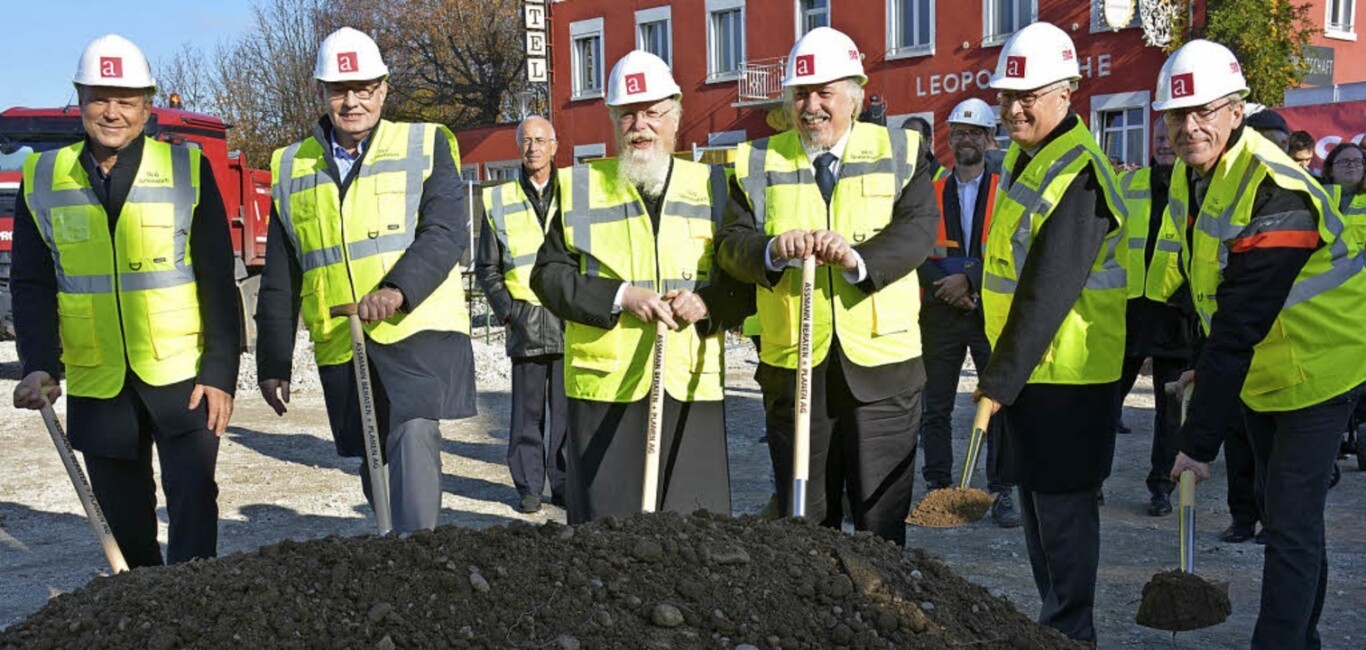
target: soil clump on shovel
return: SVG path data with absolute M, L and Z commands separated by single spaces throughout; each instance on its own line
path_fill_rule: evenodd
M 1176 632 L 1189 631 L 1209 627 L 1223 623 L 1232 611 L 1226 583 L 1212 583 L 1196 575 L 1178 569 L 1156 574 L 1143 588 L 1143 596 L 1135 622 L 1146 627 Z
M 990 508 L 995 498 L 989 494 L 977 488 L 946 488 L 931 491 L 918 504 L 906 520 L 907 523 L 918 526 L 935 528 L 952 527 L 969 524 L 980 520 Z
M 252 552 L 167 567 L 145 568 L 96 580 L 76 592 L 55 597 L 33 616 L 0 632 L 0 648 L 456 648 L 734 648 L 746 644 L 759 648 L 908 648 L 1061 649 L 1086 647 L 1028 619 L 1007 602 L 964 580 L 921 550 L 900 548 L 867 534 L 850 535 L 799 521 L 656 513 L 598 520 L 581 526 L 512 524 L 479 531 L 450 526 L 400 537 L 323 538 L 304 542 L 287 541 Z

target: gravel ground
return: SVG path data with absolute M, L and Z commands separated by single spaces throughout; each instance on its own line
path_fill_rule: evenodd
M 1215 463 L 1213 480 L 1203 483 L 1198 494 L 1197 571 L 1211 579 L 1229 582 L 1234 612 L 1227 623 L 1214 628 L 1175 636 L 1133 624 L 1142 586 L 1154 574 L 1175 567 L 1178 555 L 1175 518 L 1148 518 L 1144 483 L 1151 432 L 1152 386 L 1144 376 L 1127 401 L 1125 418 L 1135 433 L 1119 436 L 1114 474 L 1106 486 L 1107 505 L 1102 511 L 1102 557 L 1096 611 L 1101 648 L 1246 648 L 1258 607 L 1262 546 L 1219 544 L 1215 535 L 1228 523 L 1222 463 Z M 320 393 L 304 364 L 296 364 L 295 393 L 286 417 L 276 417 L 253 390 L 243 390 L 219 455 L 220 553 L 249 552 L 280 541 L 366 534 L 374 529 L 358 485 L 356 461 L 335 457 Z M 105 570 L 103 558 L 37 414 L 7 410 L 0 420 L 0 444 L 7 451 L 0 460 L 0 625 L 9 625 L 36 611 L 52 596 L 74 590 Z M 442 523 L 475 529 L 514 522 L 563 521 L 563 511 L 548 504 L 539 514 L 525 515 L 514 510 L 516 495 L 504 464 L 509 403 L 506 363 L 497 339 L 490 345 L 475 341 L 480 384 L 480 414 L 473 419 L 444 423 Z M 1366 648 L 1361 612 L 1366 606 L 1366 474 L 1344 461 L 1342 482 L 1329 493 L 1327 519 L 1329 560 L 1328 597 L 1320 627 L 1326 649 Z M 1003 530 L 981 522 L 956 529 L 911 529 L 908 544 L 926 549 L 963 577 L 1012 602 L 1027 617 L 1037 614 L 1038 604 L 1020 530 Z M 772 494 L 771 470 L 762 436 L 762 399 L 752 378 L 754 354 L 746 342 L 728 344 L 727 418 L 734 510 L 738 514 L 759 512 Z M 971 415 L 968 398 L 976 377 L 968 367 L 961 378 L 955 421 L 957 459 L 961 459 Z M 12 342 L 0 343 L 0 395 L 11 392 L 20 372 Z

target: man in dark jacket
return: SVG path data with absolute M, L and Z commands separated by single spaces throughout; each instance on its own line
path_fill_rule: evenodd
M 330 316 L 330 308 L 356 301 L 365 333 L 382 452 L 388 463 L 394 531 L 401 532 L 435 528 L 441 504 L 440 420 L 470 417 L 475 413 L 474 370 L 467 312 L 458 265 L 467 237 L 455 139 L 443 125 L 381 121 L 388 72 L 372 39 L 354 29 L 344 27 L 323 40 L 314 71 L 325 112 L 308 138 L 276 152 L 272 162 L 274 205 L 258 307 L 258 375 L 264 400 L 281 415 L 286 412 L 296 329 L 300 315 L 309 329 L 338 454 L 351 457 L 363 455 L 361 415 L 347 320 Z M 368 463 L 361 463 L 362 489 L 373 502 Z
M 219 442 L 231 415 L 239 363 L 240 339 L 231 245 L 224 208 L 208 159 L 189 149 L 144 136 L 156 84 L 138 47 L 117 35 L 106 35 L 88 45 L 75 80 L 86 138 L 77 144 L 30 155 L 15 212 L 11 281 L 18 350 L 24 372 L 13 397 L 16 408 L 39 409 L 62 394 L 57 378 L 67 371 L 69 442 L 83 454 L 94 495 L 130 568 L 161 564 L 152 461 L 155 444 L 169 519 L 168 560 L 172 563 L 216 556 L 218 487 L 214 478 Z
M 531 115 L 518 126 L 517 137 L 523 162 L 519 179 L 483 189 L 481 205 L 486 217 L 480 237 L 474 272 L 496 317 L 505 325 L 505 347 L 512 360 L 512 401 L 507 458 L 522 512 L 537 512 L 541 506 L 541 493 L 548 473 L 553 504 L 564 506 L 566 460 L 564 445 L 567 422 L 567 405 L 564 387 L 562 323 L 542 305 L 529 286 L 530 273 L 551 215 L 556 209 L 556 188 L 553 163 L 557 147 L 555 131 L 547 119 Z M 548 401 L 550 420 L 549 463 L 543 435 Z

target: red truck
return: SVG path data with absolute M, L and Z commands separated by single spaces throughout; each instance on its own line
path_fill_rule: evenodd
M 250 168 L 239 152 L 227 150 L 226 131 L 231 127 L 219 118 L 178 109 L 155 107 L 145 129 L 147 135 L 157 140 L 199 148 L 210 163 L 226 209 L 235 255 L 243 345 L 250 350 L 255 340 L 254 312 L 266 250 L 267 225 L 271 207 L 271 178 L 269 170 Z M 5 335 L 13 336 L 9 286 L 13 220 L 24 160 L 29 153 L 62 147 L 82 139 L 84 132 L 78 106 L 61 108 L 11 108 L 0 113 L 0 317 Z

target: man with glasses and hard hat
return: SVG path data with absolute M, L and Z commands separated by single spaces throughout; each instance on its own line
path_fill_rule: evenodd
M 1343 427 L 1366 381 L 1366 332 L 1360 326 L 1366 288 L 1361 242 L 1344 234 L 1344 221 L 1326 192 L 1277 145 L 1244 125 L 1244 98 L 1249 91 L 1238 60 L 1225 46 L 1198 39 L 1179 48 L 1161 68 L 1153 108 L 1162 114 L 1180 160 L 1173 169 L 1169 205 L 1173 218 L 1189 221 L 1181 256 L 1205 338 L 1193 372 L 1182 375 L 1181 384 L 1195 384 L 1171 479 L 1190 469 L 1198 481 L 1210 477 L 1208 464 L 1217 454 L 1229 416 L 1241 410 L 1252 445 L 1266 541 L 1259 616 L 1252 637 L 1252 648 L 1296 649 L 1321 647 L 1317 624 L 1324 600 L 1328 574 L 1323 509 Z
M 846 493 L 855 527 L 904 546 L 914 478 L 914 462 L 925 378 L 917 319 L 920 289 L 914 272 L 932 250 L 938 216 L 923 142 L 916 132 L 855 122 L 866 82 L 860 52 L 848 35 L 824 26 L 807 33 L 791 48 L 784 80 L 786 108 L 796 128 L 739 146 L 726 221 L 717 243 L 720 265 L 741 281 L 756 284 L 756 301 L 762 336 L 757 379 L 764 393 L 769 447 L 777 482 L 779 512 L 792 513 L 794 435 L 803 258 L 814 257 L 818 265 L 811 307 L 812 349 L 810 472 L 804 496 L 807 517 L 826 526 L 840 528 Z
M 130 567 L 162 565 L 152 458 L 155 444 L 169 519 L 167 560 L 172 563 L 216 556 L 218 523 L 216 457 L 232 411 L 241 348 L 232 249 L 225 210 L 208 160 L 196 149 L 161 142 L 145 135 L 156 85 L 142 51 L 120 35 L 99 36 L 85 48 L 74 79 L 86 138 L 69 146 L 31 154 L 26 161 L 15 214 L 11 285 L 17 341 L 24 374 L 13 395 L 16 408 L 38 409 L 62 395 L 58 380 L 65 366 L 68 399 L 68 434 L 73 447 L 82 451 L 94 494 Z
M 1036 22 L 1016 32 L 1003 46 L 991 85 L 999 91 L 1000 116 L 1012 141 L 1006 155 L 985 255 L 981 294 L 988 338 L 993 352 L 974 397 L 1002 410 L 1011 438 L 1026 544 L 1042 606 L 1038 621 L 1076 639 L 1095 641 L 1093 611 L 1100 540 L 1097 492 L 1109 467 L 1114 435 L 1114 396 L 1123 361 L 1127 278 L 1124 264 L 1123 231 L 1124 205 L 1111 164 L 1069 102 L 1080 78 L 1076 48 L 1065 32 L 1050 23 Z
M 347 26 L 326 37 L 318 51 L 314 76 L 323 113 L 309 138 L 276 151 L 272 160 L 274 206 L 258 307 L 258 375 L 264 400 L 281 416 L 287 409 L 296 324 L 301 315 L 310 333 L 337 452 L 346 457 L 363 456 L 362 423 L 352 358 L 352 342 L 347 318 L 331 316 L 332 307 L 356 303 L 364 328 L 383 456 L 387 458 L 394 532 L 435 528 L 441 503 L 440 421 L 475 415 L 474 371 L 468 319 L 458 263 L 468 237 L 455 136 L 442 125 L 381 120 L 389 74 L 373 39 Z M 361 480 L 368 501 L 372 498 L 368 464 L 361 462 Z
M 725 170 L 672 157 L 682 113 L 681 92 L 666 62 L 640 49 L 626 54 L 611 70 L 606 101 L 616 132 L 617 157 L 561 169 L 558 174 L 559 205 L 531 275 L 531 287 L 548 310 L 565 320 L 565 389 L 569 399 L 567 518 L 571 524 L 641 511 L 656 323 L 666 324 L 663 378 L 664 392 L 657 499 L 645 508 L 687 513 L 699 509 L 729 514 L 730 500 L 723 394 L 723 332 L 750 312 L 738 287 L 713 265 L 712 242 L 720 217 L 725 181 Z
M 930 490 L 955 486 L 952 445 L 952 413 L 965 354 L 970 352 L 976 369 L 986 368 L 991 355 L 979 302 L 982 281 L 982 256 L 995 203 L 999 172 L 988 167 L 984 156 L 996 127 L 995 113 L 983 100 L 972 98 L 959 103 L 948 116 L 949 140 L 955 157 L 951 174 L 933 183 L 941 214 L 935 246 L 928 260 L 917 271 L 924 298 L 919 317 L 927 379 L 920 435 L 925 457 L 922 473 Z M 1019 527 L 1021 520 L 1013 499 L 1014 486 L 1007 477 L 1003 418 L 996 418 L 988 426 L 986 468 L 989 491 L 996 496 L 990 511 L 992 522 L 1003 528 Z
M 474 272 L 496 317 L 505 325 L 505 349 L 512 361 L 512 398 L 507 461 L 519 497 L 518 509 L 527 513 L 540 511 L 542 491 L 548 477 L 554 505 L 565 505 L 566 461 L 564 445 L 568 422 L 563 377 L 563 323 L 541 304 L 530 288 L 530 274 L 549 222 L 557 207 L 554 159 L 557 148 L 556 131 L 547 119 L 533 115 L 523 120 L 516 130 L 522 161 L 520 178 L 482 189 L 481 206 L 486 219 L 479 240 Z M 549 410 L 549 451 L 544 443 Z

